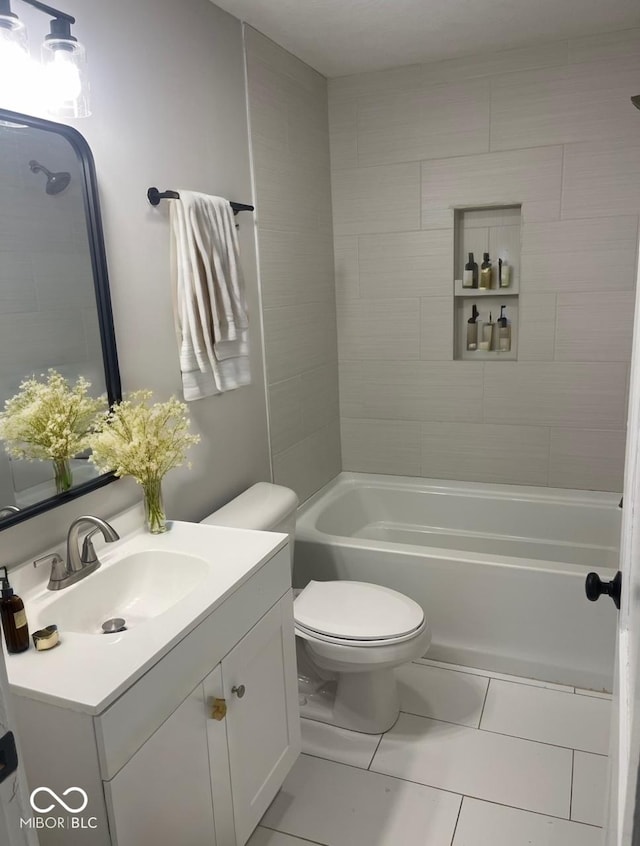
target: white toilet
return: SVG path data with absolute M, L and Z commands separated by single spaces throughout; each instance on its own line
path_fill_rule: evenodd
M 361 582 L 335 581 L 310 582 L 294 599 L 301 715 L 308 718 L 365 733 L 382 733 L 394 725 L 399 713 L 399 698 L 393 668 L 423 655 L 429 647 L 431 635 L 421 606 L 402 594 L 382 586 Z M 292 567 L 297 498 L 291 489 L 267 483 L 258 483 L 203 520 L 206 524 L 289 533 Z

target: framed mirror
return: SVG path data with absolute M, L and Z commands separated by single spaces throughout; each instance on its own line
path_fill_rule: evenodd
M 110 404 L 122 398 L 95 169 L 91 149 L 81 134 L 72 127 L 0 109 L 0 410 L 18 391 L 22 381 L 33 376 L 43 382 L 51 368 L 63 375 L 72 386 L 81 375 L 91 383 L 90 396 L 106 395 Z M 52 462 L 11 458 L 0 441 L 0 530 L 113 481 L 113 474 L 99 474 L 85 452 L 71 459 L 71 487 L 63 493 L 57 493 Z

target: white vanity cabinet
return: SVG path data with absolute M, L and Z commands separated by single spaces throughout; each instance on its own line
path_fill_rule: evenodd
M 261 818 L 299 753 L 300 744 L 296 677 L 290 668 L 295 666 L 291 596 L 287 595 L 274 605 L 206 678 L 105 787 L 113 846 L 165 846 L 244 845 Z
M 93 830 L 39 830 L 42 846 L 244 846 L 301 751 L 293 611 L 288 547 L 280 549 L 103 711 L 93 716 L 23 696 L 18 697 L 19 730 L 23 743 L 26 770 L 31 789 L 44 784 L 60 795 L 73 784 L 88 791 L 90 803 L 83 815 L 98 819 Z

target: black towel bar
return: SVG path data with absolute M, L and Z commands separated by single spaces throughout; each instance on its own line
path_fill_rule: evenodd
M 154 206 L 158 205 L 162 199 L 179 199 L 180 197 L 178 192 L 170 190 L 160 192 L 157 187 L 150 187 L 147 192 L 147 197 L 150 204 Z M 235 216 L 242 211 L 254 211 L 255 207 L 252 205 L 233 202 L 229 202 Z

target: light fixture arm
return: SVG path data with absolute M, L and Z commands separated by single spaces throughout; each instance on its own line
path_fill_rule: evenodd
M 76 21 L 75 17 L 72 16 L 53 7 L 47 5 L 37 0 L 23 0 L 21 1 L 59 20 L 63 20 L 73 25 Z

